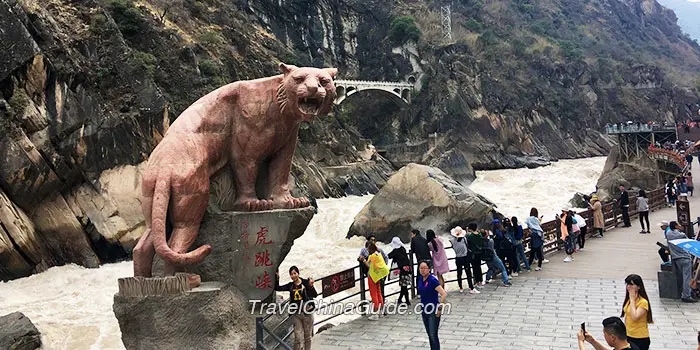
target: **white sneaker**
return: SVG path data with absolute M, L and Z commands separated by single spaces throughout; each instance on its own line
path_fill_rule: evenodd
M 377 314 L 373 314 L 368 317 L 368 320 L 370 320 L 374 321 L 379 319 L 379 315 Z
M 487 279 L 485 283 L 487 284 L 491 283 L 492 279 Z
M 509 276 L 516 277 L 520 275 L 516 272 L 514 272 Z
M 579 251 L 584 251 L 584 248 L 579 248 Z
M 472 289 L 468 292 L 471 294 L 480 294 L 481 292 L 475 288 L 473 289 Z
M 464 293 L 464 291 L 461 287 L 459 290 L 459 293 Z
M 550 261 L 547 259 L 545 259 L 541 262 L 545 263 L 549 263 Z
M 541 267 L 537 267 L 536 266 L 535 271 L 541 271 Z
M 487 284 L 485 283 L 487 282 L 483 281 L 479 283 L 480 286 L 484 286 Z
M 563 261 L 564 262 L 570 262 L 574 260 L 572 258 L 567 256 Z

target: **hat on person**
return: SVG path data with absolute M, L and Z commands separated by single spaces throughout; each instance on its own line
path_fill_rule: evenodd
M 393 249 L 396 249 L 403 246 L 403 244 L 399 237 L 393 237 L 392 242 L 391 240 L 391 245 Z
M 466 231 L 462 228 L 459 226 L 454 227 L 456 228 L 451 229 L 450 234 L 455 237 L 457 238 L 461 238 L 466 236 Z
M 595 194 L 591 196 L 591 200 L 595 200 L 596 201 L 598 200 L 598 196 Z
M 658 225 L 662 227 L 665 226 L 669 226 L 669 222 L 664 220 L 665 221 L 661 221 Z
M 500 222 L 500 220 L 498 219 L 494 219 L 492 222 L 492 224 L 499 224 Z

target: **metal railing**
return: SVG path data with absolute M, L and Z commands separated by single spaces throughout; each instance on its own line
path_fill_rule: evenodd
M 673 125 L 657 125 L 651 124 L 641 123 L 639 124 L 619 125 L 615 124 L 611 125 L 606 125 L 605 130 L 607 134 L 632 133 L 641 132 L 664 131 L 675 131 L 676 127 Z
M 256 341 L 259 350 L 276 349 L 281 346 L 285 349 L 292 349 L 286 342 L 291 335 L 293 330 L 289 329 L 280 337 L 274 333 L 283 325 L 288 323 L 290 316 L 284 317 L 282 321 L 270 329 L 265 326 L 264 322 L 269 319 L 272 315 L 256 318 Z M 552 220 L 541 224 L 544 234 L 545 243 L 543 247 L 544 255 L 551 255 L 565 248 L 560 238 L 559 220 Z M 336 304 L 356 298 L 360 300 L 367 300 L 366 276 L 358 264 L 354 269 L 354 276 L 361 276 L 354 279 L 356 286 L 359 281 L 359 290 L 340 299 L 329 302 L 316 310 L 321 311 Z M 617 202 L 603 203 L 602 212 L 603 210 L 605 230 L 614 227 L 622 223 L 622 210 Z M 648 193 L 650 211 L 658 210 L 666 204 L 664 188 L 658 188 Z M 415 277 L 417 273 L 417 263 L 413 261 L 413 254 L 408 251 L 412 267 L 412 274 L 410 292 L 412 298 L 416 297 Z M 587 227 L 592 227 L 593 221 L 593 211 L 589 209 L 578 213 L 582 217 L 586 220 Z M 523 245 L 527 254 L 530 250 L 530 231 L 527 227 L 524 231 Z M 344 314 L 339 313 L 315 322 L 314 327 L 322 325 Z M 638 215 L 636 208 L 636 201 L 630 201 L 629 212 L 631 218 Z M 457 271 L 455 263 L 449 263 L 457 258 L 449 256 L 448 262 L 451 266 L 448 274 Z M 399 278 L 385 283 L 384 289 L 400 282 Z M 399 290 L 384 295 L 385 299 L 400 294 Z M 457 277 L 450 279 L 445 279 L 445 283 L 457 282 Z M 265 345 L 272 337 L 272 348 Z M 594 230 L 588 230 L 587 236 L 595 234 Z M 315 281 L 320 281 L 335 274 L 330 274 Z M 446 251 L 453 251 L 452 247 L 446 247 Z M 482 269 L 484 276 L 486 270 Z M 399 269 L 391 269 L 395 271 Z

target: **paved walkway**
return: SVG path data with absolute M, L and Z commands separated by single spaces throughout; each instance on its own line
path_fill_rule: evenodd
M 631 228 L 618 228 L 606 232 L 604 238 L 587 240 L 584 251 L 577 253 L 573 263 L 563 263 L 564 253 L 549 256 L 550 263 L 543 265 L 543 271 L 525 273 L 513 279 L 513 287 L 505 288 L 495 282 L 485 287 L 480 295 L 459 294 L 455 283 L 447 284 L 448 300 L 452 306 L 451 314 L 443 316 L 439 335 L 443 349 L 577 349 L 576 334 L 581 322 L 587 322 L 587 330 L 603 342 L 601 320 L 609 316 L 619 316 L 625 293 L 624 277 L 633 272 L 643 277 L 649 295 L 655 322 L 650 328 L 653 349 L 696 349 L 697 335 L 700 330 L 700 303 L 690 304 L 668 299 L 660 300 L 658 296 L 657 272 L 660 261 L 655 242 L 666 243 L 662 233 L 656 224 L 662 220 L 676 220 L 675 208 L 666 208 L 651 213 L 652 234 L 640 234 L 639 220 L 633 220 Z M 428 349 L 427 337 L 420 316 L 421 315 L 391 315 L 374 322 L 362 318 L 337 326 L 314 337 L 313 348 L 326 350 L 345 349 Z M 700 195 L 690 198 L 691 217 L 700 216 Z M 696 178 L 700 178 L 697 168 L 692 171 Z

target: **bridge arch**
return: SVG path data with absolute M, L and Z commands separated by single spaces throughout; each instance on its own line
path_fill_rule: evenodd
M 411 103 L 411 92 L 413 88 L 413 85 L 406 82 L 392 82 L 370 81 L 342 80 L 336 80 L 335 83 L 337 96 L 334 102 L 336 105 L 340 105 L 348 97 L 360 91 L 381 91 L 391 94 L 400 105 L 407 105 Z

